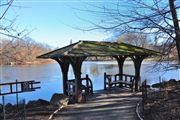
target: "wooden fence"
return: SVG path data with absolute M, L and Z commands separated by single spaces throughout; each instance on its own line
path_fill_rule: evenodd
M 25 99 L 20 99 L 18 102 L 18 107 L 15 103 L 15 105 L 10 104 L 12 103 L 7 103 L 8 100 L 6 100 L 6 96 L 2 96 L 2 105 L 0 105 L 0 120 L 25 120 L 26 118 L 26 103 Z
M 25 100 L 26 99 L 24 99 L 20 101 L 19 100 L 18 94 L 21 93 L 35 91 L 36 89 L 40 89 L 40 87 L 35 86 L 35 84 L 39 84 L 41 82 L 35 82 L 35 80 L 23 81 L 18 81 L 16 80 L 15 82 L 5 83 L 1 83 L 0 86 L 1 90 L 0 88 L 0 95 L 2 98 L 2 104 L 0 108 L 0 120 L 12 119 L 16 119 L 17 117 L 17 119 L 24 120 L 25 118 L 25 113 L 26 115 L 25 108 L 25 104 L 26 106 Z M 16 104 L 14 105 L 12 105 L 6 101 L 5 97 L 11 94 L 15 94 L 16 96 Z M 5 90 L 2 90 L 2 88 L 5 88 Z
M 91 80 L 87 74 L 86 77 L 82 78 L 81 79 L 82 84 L 81 89 L 81 93 L 82 91 L 83 95 L 85 95 L 86 98 L 87 96 L 93 94 L 93 85 Z M 73 104 L 75 101 L 75 87 L 76 87 L 75 83 L 75 79 L 72 79 L 67 81 L 67 87 L 68 85 L 67 91 L 70 103 L 72 102 Z

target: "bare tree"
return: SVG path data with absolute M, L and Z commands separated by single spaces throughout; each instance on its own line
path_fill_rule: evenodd
M 148 48 L 148 47 L 150 43 L 150 41 L 148 40 L 146 35 L 137 33 L 126 33 L 128 34 L 124 34 L 117 38 L 119 39 L 115 40 L 118 42 L 122 42 L 130 44 L 141 47 Z
M 8 64 L 12 62 L 17 61 L 21 62 L 25 60 L 22 60 L 22 58 L 24 59 L 27 57 L 22 57 L 22 51 L 19 51 L 24 49 L 19 49 L 22 47 L 22 44 L 18 44 L 20 43 L 19 40 L 25 41 L 24 40 L 24 39 L 31 31 L 30 32 L 26 29 L 22 28 L 22 30 L 20 30 L 18 25 L 16 25 L 16 21 L 17 17 L 15 15 L 13 19 L 9 19 L 8 17 L 8 13 L 9 13 L 11 8 L 15 7 L 18 8 L 22 6 L 17 6 L 13 5 L 14 0 L 0 0 L 0 45 L 0 63 L 3 64 Z
M 39 43 L 36 42 L 30 38 L 25 38 L 25 40 L 17 40 L 13 41 L 9 40 L 3 40 L 2 38 L 2 42 L 0 44 L 1 47 L 4 47 L 4 48 L 2 52 L 3 55 L 0 56 L 0 64 L 7 64 L 5 65 L 14 64 L 31 64 L 38 63 L 42 62 L 37 59 L 36 60 L 36 56 L 40 56 L 38 55 L 43 54 L 50 51 L 51 50 L 49 46 Z M 5 47 L 3 46 L 7 46 Z M 47 60 L 46 62 L 48 62 Z
M 114 1 L 106 3 L 100 5 L 88 4 L 87 8 L 79 9 L 77 10 L 88 12 L 92 14 L 94 14 L 97 19 L 100 19 L 99 22 L 92 20 L 81 18 L 79 18 L 93 25 L 86 28 L 81 29 L 87 31 L 91 30 L 102 29 L 100 30 L 110 31 L 116 34 L 116 33 L 120 34 L 129 32 L 148 34 L 153 40 L 154 38 L 154 42 L 161 46 L 165 46 L 164 51 L 165 57 L 169 55 L 170 51 L 176 49 L 178 58 L 177 60 L 179 65 L 180 63 L 180 30 L 179 26 L 180 20 L 180 1 L 178 0 L 129 0 L 131 1 L 125 0 L 117 0 L 117 2 Z
M 17 30 L 18 26 L 15 25 L 16 19 L 17 19 L 16 15 L 13 19 L 9 19 L 7 16 L 9 11 L 11 7 L 16 7 L 14 6 L 13 5 L 14 0 L 1 0 L 0 3 L 0 10 L 1 8 L 0 17 L 0 34 L 2 38 L 3 36 L 12 38 L 21 39 L 24 34 L 26 34 L 27 30 L 25 29 L 23 29 L 19 31 Z

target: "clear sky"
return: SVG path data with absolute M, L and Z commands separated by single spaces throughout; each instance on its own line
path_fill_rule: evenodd
M 72 9 L 71 7 L 77 8 L 81 8 L 85 6 L 84 5 L 88 3 L 93 4 L 103 4 L 106 0 L 100 1 L 85 0 L 74 0 L 15 0 L 6 17 L 12 17 L 18 16 L 17 18 L 16 25 L 17 23 L 19 29 L 27 28 L 29 31 L 34 30 L 28 35 L 35 40 L 40 42 L 45 43 L 53 47 L 62 47 L 69 44 L 71 39 L 74 43 L 80 40 L 97 40 L 99 41 L 104 40 L 110 36 L 109 34 L 98 31 L 93 31 L 83 32 L 83 31 L 71 28 L 70 26 L 75 27 L 84 27 L 88 26 L 88 22 L 81 20 L 77 17 L 77 15 L 82 18 L 89 19 L 93 19 L 91 15 L 87 14 L 87 13 Z M 22 7 L 17 7 L 17 6 L 21 6 Z

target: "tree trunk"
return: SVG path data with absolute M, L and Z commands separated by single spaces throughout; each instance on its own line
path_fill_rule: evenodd
M 178 63 L 180 64 L 180 29 L 178 19 L 177 14 L 174 3 L 174 0 L 169 0 L 169 4 L 171 13 L 173 20 L 174 27 L 175 33 L 175 39 L 174 39 L 176 43 L 176 47 L 178 54 L 178 59 L 179 59 Z
M 175 39 L 176 43 L 177 50 L 178 52 L 178 57 L 179 59 L 178 64 L 180 64 L 180 35 L 177 35 Z

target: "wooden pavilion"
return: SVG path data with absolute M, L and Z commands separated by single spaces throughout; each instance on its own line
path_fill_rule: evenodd
M 138 87 L 140 79 L 140 71 L 142 60 L 150 56 L 158 55 L 162 55 L 160 53 L 155 51 L 127 44 L 123 43 L 112 42 L 96 41 L 79 41 L 79 42 L 72 44 L 56 50 L 47 53 L 39 56 L 36 58 L 41 58 L 46 59 L 50 58 L 58 62 L 62 70 L 63 80 L 63 88 L 64 94 L 68 95 L 68 88 L 69 90 L 68 83 L 68 74 L 69 66 L 71 63 L 75 77 L 74 82 L 74 94 L 76 102 L 78 101 L 78 97 L 79 93 L 81 90 L 82 81 L 81 76 L 81 67 L 84 60 L 88 57 L 98 57 L 96 56 L 105 57 L 113 57 L 117 60 L 119 69 L 119 74 L 123 76 L 123 66 L 124 62 L 127 57 L 130 57 L 134 63 L 135 71 L 135 86 L 134 84 L 135 91 L 138 91 Z

